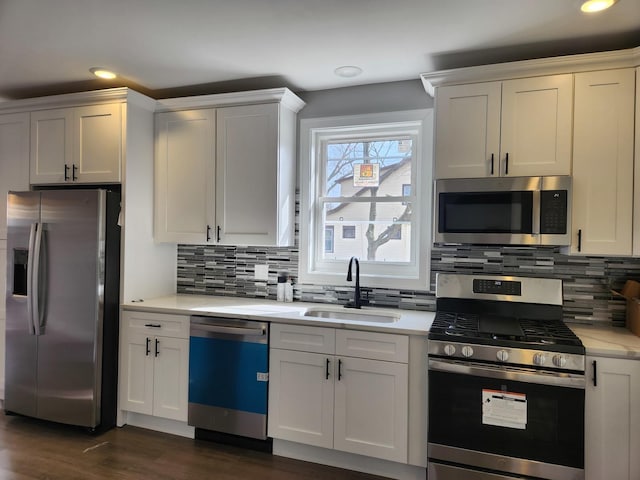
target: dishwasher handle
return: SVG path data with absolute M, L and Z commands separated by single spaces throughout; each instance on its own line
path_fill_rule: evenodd
M 248 336 L 246 335 L 255 336 L 262 336 L 266 335 L 266 328 L 262 327 L 234 327 L 221 325 L 197 323 L 192 325 L 193 330 L 207 331 L 205 332 L 233 335 Z

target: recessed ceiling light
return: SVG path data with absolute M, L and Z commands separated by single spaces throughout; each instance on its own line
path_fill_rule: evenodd
M 90 72 L 96 76 L 103 79 L 112 79 L 116 78 L 117 75 L 113 72 L 101 67 L 94 67 L 90 69 Z
M 359 75 L 364 71 L 360 67 L 356 66 L 342 66 L 335 69 L 334 72 L 337 76 L 340 76 L 346 78 L 351 78 Z
M 582 3 L 581 7 L 581 11 L 587 13 L 593 13 L 601 11 L 609 8 L 615 4 L 619 0 L 587 0 Z

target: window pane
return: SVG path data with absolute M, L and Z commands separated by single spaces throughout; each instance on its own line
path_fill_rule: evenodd
M 334 236 L 333 251 L 329 252 L 325 249 L 323 259 L 348 260 L 352 255 L 364 260 L 382 262 L 409 262 L 411 258 L 411 204 L 404 204 L 400 202 L 371 202 L 346 202 L 341 204 L 325 204 L 323 215 L 325 232 L 328 227 L 342 229 L 342 235 Z
M 369 196 L 373 195 L 384 196 L 400 196 L 403 189 L 402 185 L 410 185 L 413 150 L 413 143 L 411 138 L 401 138 L 366 141 L 343 141 L 325 142 L 322 147 L 326 149 L 326 162 L 324 191 L 326 196 L 334 197 Z M 364 186 L 354 174 L 354 166 L 364 164 L 378 164 L 376 180 Z
M 334 226 L 326 225 L 324 231 L 324 251 L 327 253 L 333 253 L 334 249 Z

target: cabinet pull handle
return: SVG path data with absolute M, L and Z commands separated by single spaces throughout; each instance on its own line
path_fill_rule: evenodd
M 67 164 L 65 164 L 64 167 L 64 181 L 68 181 L 69 179 L 68 172 L 69 168 Z
M 505 158 L 505 175 L 508 175 L 509 171 L 507 170 L 509 170 L 508 165 L 509 167 L 509 155 L 507 151 Z
M 76 172 L 77 168 L 75 164 L 72 164 L 72 180 L 75 181 L 77 180 Z
M 593 385 L 596 386 L 597 386 L 597 361 L 594 360 L 592 363 L 593 367 Z
M 325 379 L 329 379 L 329 371 L 330 361 L 327 357 L 326 362 L 326 368 Z
M 208 243 L 211 239 L 210 233 L 211 229 L 210 225 L 207 225 L 206 228 L 206 240 Z
M 491 157 L 490 175 L 494 175 L 494 155 L 492 152 Z
M 339 358 L 338 365 L 338 379 L 340 382 L 342 375 L 341 370 L 342 362 Z
M 156 328 L 161 328 L 161 324 L 154 324 L 148 323 L 143 326 L 147 327 Z
M 146 340 L 146 352 L 145 356 L 148 356 L 150 352 L 149 346 L 150 344 L 150 338 L 147 337 Z
M 159 341 L 156 337 L 155 342 L 155 357 L 158 357 L 159 351 L 158 346 L 159 348 Z
M 581 252 L 581 245 L 582 235 L 582 231 L 580 228 L 578 231 L 578 240 L 577 251 L 580 252 Z
M 217 226 L 217 243 L 220 243 L 220 241 L 221 227 L 219 226 Z

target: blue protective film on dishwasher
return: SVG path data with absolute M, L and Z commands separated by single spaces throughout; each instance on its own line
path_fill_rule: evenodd
M 189 403 L 195 403 L 263 414 L 267 414 L 267 390 L 268 382 L 257 380 L 258 373 L 268 373 L 268 345 L 214 338 L 191 337 L 189 359 Z

